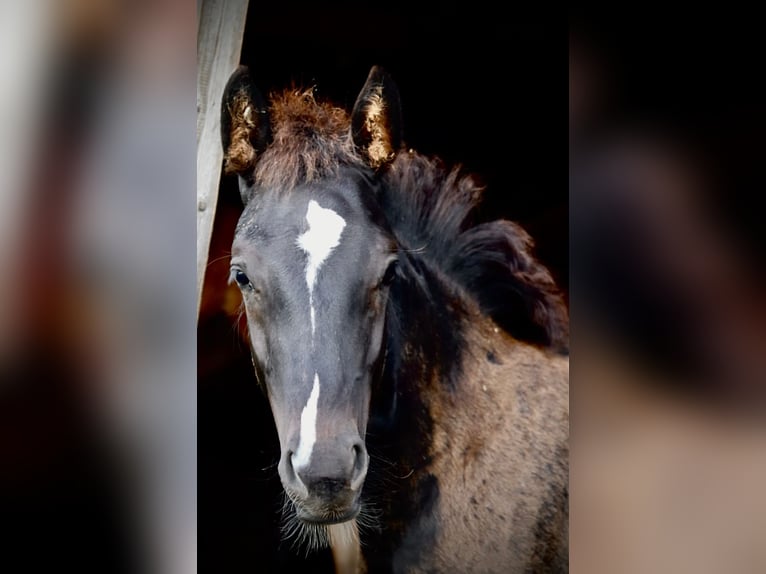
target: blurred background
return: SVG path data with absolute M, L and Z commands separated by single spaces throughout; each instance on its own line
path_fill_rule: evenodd
M 764 267 L 766 228 L 761 222 L 766 106 L 762 75 L 763 36 L 759 19 L 743 10 L 570 9 L 567 18 L 542 9 L 508 10 L 444 3 L 431 11 L 395 6 L 250 4 L 241 62 L 250 64 L 263 92 L 292 83 L 317 85 L 318 93 L 350 106 L 373 63 L 385 65 L 400 85 L 407 144 L 465 166 L 488 185 L 481 217 L 508 217 L 524 225 L 536 240 L 538 253 L 565 290 L 572 317 L 571 569 L 576 572 L 766 572 L 766 498 L 759 492 L 766 481 Z M 256 561 L 249 534 L 268 530 L 249 509 L 259 509 L 275 484 L 257 482 L 274 454 L 264 447 L 247 453 L 253 433 L 271 432 L 262 398 L 250 383 L 248 352 L 234 326 L 237 303 L 225 289 L 226 258 L 240 203 L 232 182 L 223 180 L 199 322 L 196 318 L 195 141 L 196 7 L 180 0 L 31 0 L 0 3 L 0 492 L 4 572 L 68 569 L 84 572 L 195 572 L 198 558 L 212 571 L 231 571 L 237 563 Z
M 3 532 L 2 570 L 8 572 L 194 572 L 196 567 L 195 226 L 195 142 L 196 16 L 194 3 L 178 0 L 128 2 L 120 0 L 0 1 L 0 293 L 0 528 Z
M 569 41 L 569 166 L 571 354 L 571 569 L 576 572 L 762 572 L 766 567 L 766 503 L 761 491 L 766 476 L 764 400 L 766 396 L 766 327 L 764 277 L 765 229 L 761 221 L 766 125 L 766 90 L 760 74 L 764 51 L 762 26 L 748 10 L 697 7 L 682 11 L 641 6 L 627 8 L 571 9 Z

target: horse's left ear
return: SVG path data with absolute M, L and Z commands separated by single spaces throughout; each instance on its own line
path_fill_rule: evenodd
M 377 168 L 391 160 L 401 145 L 401 132 L 402 128 L 400 99 L 397 86 L 385 70 L 378 66 L 373 66 L 355 103 L 351 118 L 352 138 L 357 148 L 370 166 Z

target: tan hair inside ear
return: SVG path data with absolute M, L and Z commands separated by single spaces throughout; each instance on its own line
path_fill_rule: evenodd
M 369 160 L 373 167 L 377 167 L 391 159 L 394 152 L 393 147 L 387 125 L 386 105 L 382 95 L 382 87 L 378 86 L 369 96 L 365 109 L 365 121 L 364 128 L 368 133 L 370 137 L 370 142 L 366 149 Z
M 252 137 L 256 129 L 255 114 L 257 113 L 248 97 L 244 92 L 239 92 L 228 105 L 229 115 L 231 119 L 230 134 L 230 143 L 224 157 L 224 170 L 226 174 L 243 173 L 252 171 L 256 157 L 256 152 L 251 142 Z

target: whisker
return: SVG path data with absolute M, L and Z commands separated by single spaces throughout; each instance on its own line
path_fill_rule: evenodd
M 395 462 L 381 455 L 375 453 L 368 450 L 368 455 L 369 453 L 370 458 L 378 462 L 381 462 L 385 464 L 390 467 L 396 466 Z
M 428 244 L 424 244 L 423 246 L 415 248 L 400 248 L 401 251 L 405 253 L 410 253 L 415 254 L 422 253 L 426 251 L 428 247 Z
M 217 262 L 222 260 L 231 258 L 231 252 L 227 252 L 227 253 L 221 256 L 215 258 L 211 260 L 209 260 L 206 267 L 210 267 L 213 264 Z
M 302 548 L 306 557 L 313 552 L 329 546 L 329 534 L 326 526 L 321 524 L 312 524 L 301 521 L 297 516 L 297 509 L 299 509 L 299 503 L 291 498 L 285 490 L 283 499 L 281 532 L 283 541 L 290 544 L 292 550 L 299 553 Z
M 261 470 L 265 472 L 266 471 L 273 470 L 277 468 L 279 463 L 279 460 L 276 461 L 266 466 L 261 468 Z
M 246 321 L 246 311 L 244 301 L 241 301 L 237 309 L 237 313 L 236 318 L 232 321 L 231 328 L 234 343 L 239 351 L 249 350 L 243 344 L 245 340 L 242 335 L 242 331 L 239 329 L 244 317 Z M 244 332 L 245 333 L 249 333 L 245 327 Z

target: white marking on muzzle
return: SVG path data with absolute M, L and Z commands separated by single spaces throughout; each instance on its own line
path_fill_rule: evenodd
M 322 208 L 315 200 L 309 200 L 306 217 L 309 227 L 307 231 L 299 236 L 297 240 L 298 246 L 305 251 L 308 256 L 306 267 L 306 282 L 309 289 L 311 311 L 310 316 L 312 328 L 312 338 L 315 330 L 315 313 L 313 305 L 313 291 L 320 267 L 328 258 L 334 249 L 339 243 L 342 232 L 346 224 L 344 219 L 331 209 Z
M 318 374 L 315 374 L 313 388 L 305 406 L 301 414 L 299 444 L 297 449 L 292 459 L 293 467 L 298 470 L 308 465 L 316 438 L 316 425 L 320 385 Z

